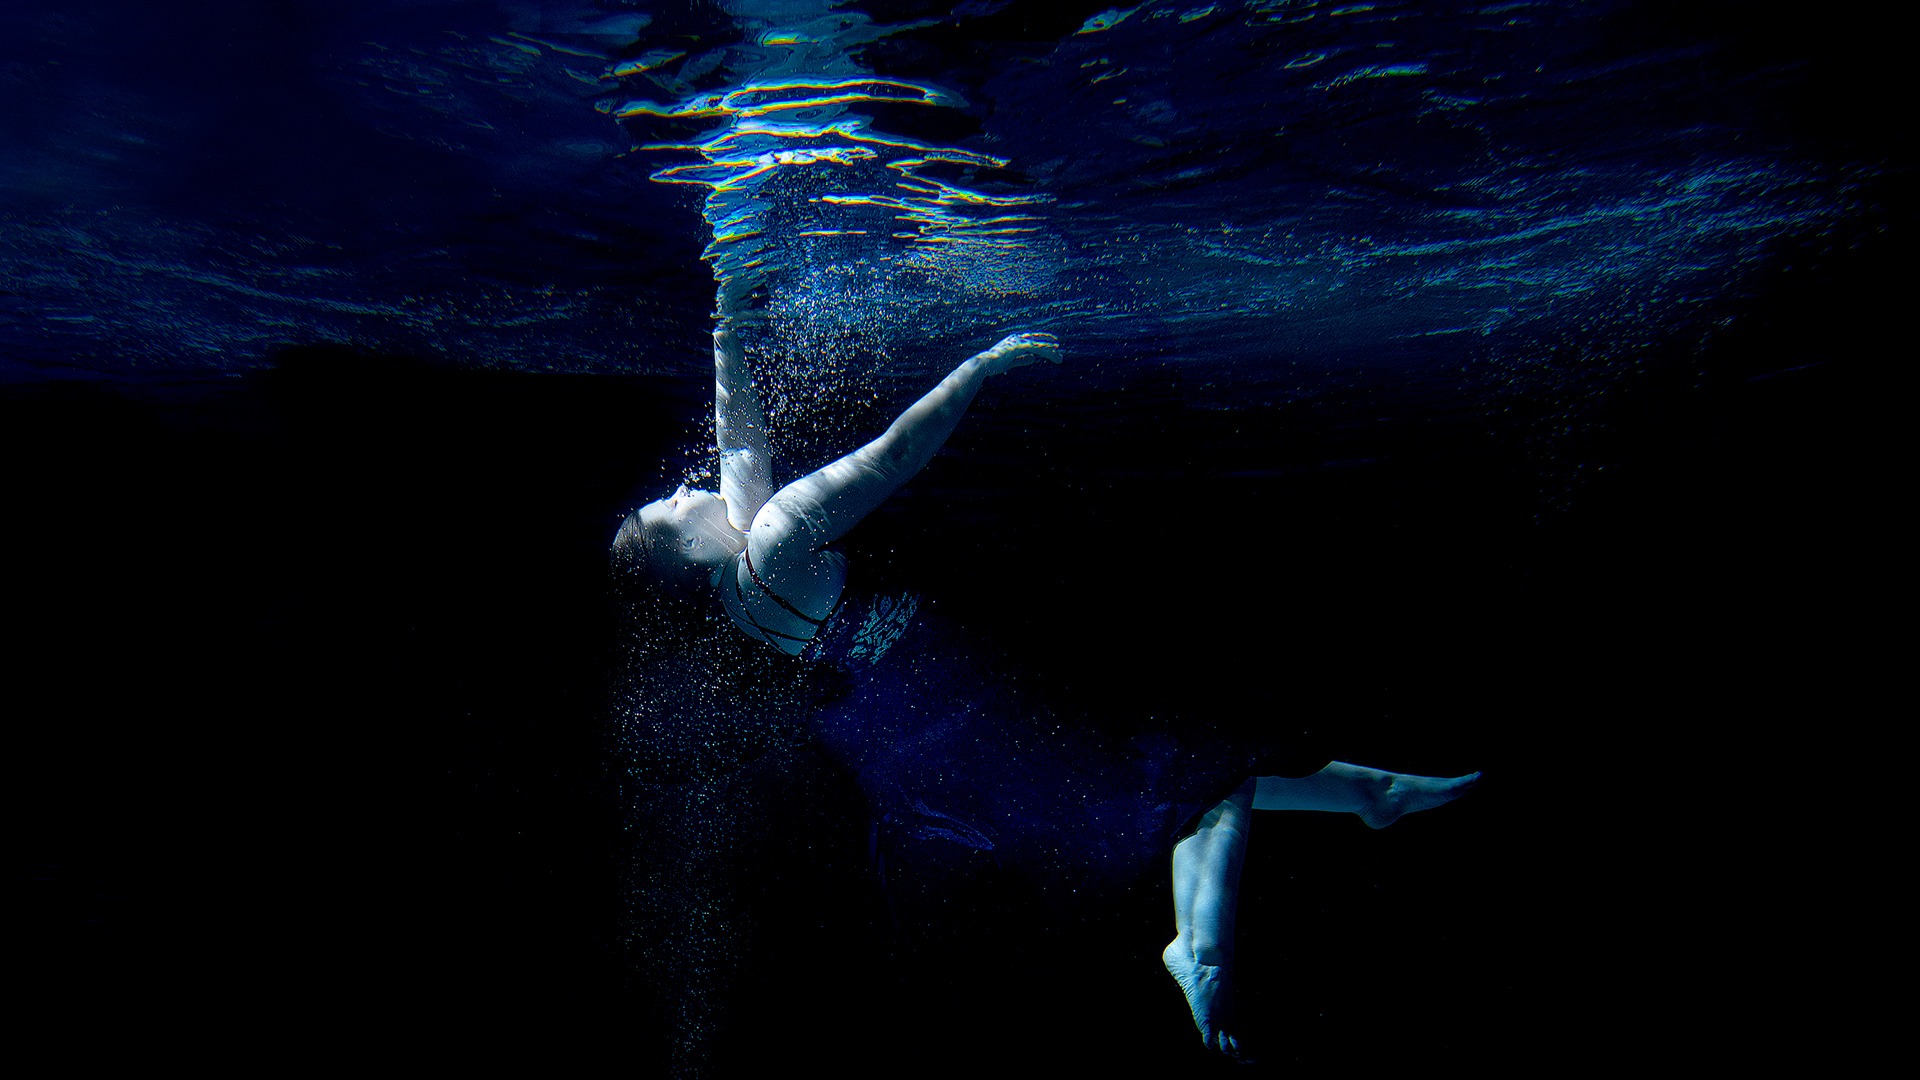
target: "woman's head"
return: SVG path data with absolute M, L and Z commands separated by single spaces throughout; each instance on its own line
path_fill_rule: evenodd
M 647 504 L 628 516 L 614 542 L 615 557 L 625 562 L 628 569 L 642 573 L 672 591 L 704 585 L 718 567 L 732 560 L 745 546 L 747 538 L 728 522 L 725 502 L 713 492 L 690 489 L 683 485 L 670 497 Z

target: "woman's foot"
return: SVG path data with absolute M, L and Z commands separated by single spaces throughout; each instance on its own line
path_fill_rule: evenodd
M 1356 811 L 1368 825 L 1376 829 L 1388 826 L 1405 814 L 1437 807 L 1455 799 L 1472 789 L 1481 777 L 1480 771 L 1451 779 L 1392 773 L 1355 767 L 1355 772 L 1372 775 L 1362 777 L 1368 797 L 1362 807 Z
M 1177 937 L 1163 951 L 1163 963 L 1185 995 L 1195 1024 L 1204 1045 L 1236 1061 L 1246 1061 L 1234 1036 L 1223 1030 L 1228 1004 L 1228 979 L 1225 965 L 1205 965 L 1197 960 L 1185 939 Z
M 1335 761 L 1306 778 L 1260 777 L 1256 780 L 1252 808 L 1259 810 L 1302 810 L 1355 813 L 1374 828 L 1385 828 L 1405 814 L 1446 804 L 1471 790 L 1481 778 L 1479 771 L 1452 779 L 1402 774 Z

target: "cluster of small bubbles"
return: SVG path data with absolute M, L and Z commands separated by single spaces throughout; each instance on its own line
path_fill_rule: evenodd
M 750 318 L 737 320 L 739 337 L 752 365 L 773 442 L 781 447 L 785 466 L 800 470 L 823 463 L 885 419 L 874 414 L 896 388 L 887 385 L 905 345 L 908 351 L 928 334 L 915 288 L 898 267 L 854 258 L 792 265 L 770 277 Z
M 607 76 L 631 88 L 602 107 L 629 127 L 642 150 L 698 160 L 661 167 L 654 180 L 706 187 L 704 215 L 713 233 L 705 256 L 723 281 L 759 276 L 772 287 L 756 323 L 740 334 L 782 453 L 818 459 L 857 423 L 910 332 L 924 340 L 917 314 L 931 303 L 997 300 L 1039 292 L 1051 281 L 1058 252 L 1043 213 L 1046 195 L 987 191 L 979 178 L 1009 164 L 988 154 L 881 131 L 864 111 L 870 104 L 945 109 L 965 104 L 946 88 L 862 72 L 847 50 L 899 30 L 850 14 L 796 28 L 768 25 L 752 47 L 688 55 L 675 45 L 614 66 Z M 635 91 L 669 95 L 665 101 L 624 96 Z M 672 133 L 673 141 L 648 141 L 643 132 Z M 723 68 L 732 74 L 716 88 L 713 74 Z

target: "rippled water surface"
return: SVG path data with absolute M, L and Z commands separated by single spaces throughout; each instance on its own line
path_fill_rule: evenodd
M 822 361 L 920 372 L 1003 325 L 1045 325 L 1101 359 L 1080 376 L 1097 387 L 1125 382 L 1143 367 L 1180 365 L 1194 382 L 1296 396 L 1358 368 L 1417 368 L 1481 388 L 1582 348 L 1581 367 L 1624 365 L 1635 347 L 1698 339 L 1732 316 L 1786 249 L 1853 243 L 1882 223 L 1886 151 L 1827 124 L 1812 105 L 1872 79 L 1834 56 L 1795 54 L 1789 30 L 1744 24 L 1734 6 L 1602 4 L 1172 3 L 1090 12 L 1070 4 L 349 4 L 259 11 L 214 3 L 180 16 L 108 8 L 98 17 L 26 6 L 7 15 L 11 139 L 0 247 L 11 285 L 5 336 L 15 357 L 107 372 L 252 368 L 288 340 L 428 352 L 458 364 L 535 370 L 692 371 L 707 270 L 762 276 L 774 315 L 813 327 Z

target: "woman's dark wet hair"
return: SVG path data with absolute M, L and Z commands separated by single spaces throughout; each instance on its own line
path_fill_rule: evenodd
M 609 697 L 612 749 L 623 770 L 650 783 L 672 782 L 671 777 L 704 774 L 765 752 L 771 744 L 791 742 L 810 692 L 805 666 L 738 631 L 707 588 L 680 588 L 682 576 L 708 573 L 661 552 L 636 510 L 622 523 L 609 553 L 611 614 L 616 622 Z
M 661 594 L 688 595 L 703 591 L 713 571 L 710 567 L 691 564 L 683 555 L 678 539 L 657 520 L 649 525 L 642 517 L 643 507 L 627 516 L 615 537 L 611 555 L 615 579 L 629 578 L 634 586 L 643 587 L 649 583 Z
M 652 556 L 650 530 L 641 522 L 641 509 L 635 509 L 622 522 L 610 548 L 610 565 L 617 588 L 625 578 L 648 573 Z
M 642 521 L 641 510 L 635 510 L 622 522 L 609 551 L 610 589 L 623 639 L 632 639 L 636 646 L 650 652 L 662 650 L 680 652 L 702 638 L 716 636 L 710 626 L 715 606 L 710 599 L 681 586 L 688 568 L 670 559 L 660 549 L 662 539 Z

